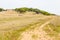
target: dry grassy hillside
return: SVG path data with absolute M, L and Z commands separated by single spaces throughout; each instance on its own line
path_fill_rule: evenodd
M 58 16 L 48 16 L 40 14 L 20 14 L 14 11 L 10 11 L 12 10 L 8 11 L 0 12 L 0 40 L 60 40 L 60 17 Z M 30 12 L 28 13 L 33 13 L 31 12 Z

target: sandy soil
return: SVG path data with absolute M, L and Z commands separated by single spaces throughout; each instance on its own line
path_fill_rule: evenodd
M 22 33 L 20 37 L 20 38 L 17 39 L 19 40 L 53 40 L 53 38 L 49 37 L 45 31 L 43 29 L 44 26 L 48 24 L 52 21 L 52 19 L 46 22 L 40 26 L 35 28 L 32 30 L 28 30 Z

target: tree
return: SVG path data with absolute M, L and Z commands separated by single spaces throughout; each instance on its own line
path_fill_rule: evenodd
M 39 11 L 41 10 L 37 9 L 32 10 L 38 14 L 41 12 Z
M 2 8 L 0 8 L 0 12 L 3 11 L 5 10 Z
M 16 8 L 15 10 L 22 13 L 23 12 L 25 12 L 29 10 L 28 8 L 24 7 L 22 8 Z
M 17 11 L 21 13 L 28 11 L 35 12 L 37 13 L 35 14 L 39 14 L 40 13 L 44 15 L 53 15 L 55 14 L 51 14 L 45 11 L 37 9 L 38 8 L 31 8 L 23 7 L 21 8 L 16 8 L 15 11 Z

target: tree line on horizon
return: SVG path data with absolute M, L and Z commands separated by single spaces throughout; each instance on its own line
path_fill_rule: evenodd
M 54 15 L 56 14 L 52 14 L 48 12 L 41 10 L 40 10 L 36 8 L 32 8 L 22 7 L 23 8 L 19 8 L 11 9 L 21 13 L 23 13 L 27 11 L 30 12 L 36 12 L 36 14 L 40 14 L 40 13 L 44 15 Z M 3 11 L 8 11 L 2 8 L 0 8 L 0 12 Z

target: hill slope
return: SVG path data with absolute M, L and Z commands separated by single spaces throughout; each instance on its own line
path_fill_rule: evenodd
M 33 15 L 27 15 L 21 14 L 23 15 L 17 14 L 4 14 L 5 12 L 2 14 L 1 12 L 0 17 L 0 40 L 59 40 L 60 38 L 60 17 L 58 16 L 49 16 L 37 14 Z M 12 13 L 11 11 L 10 13 Z

